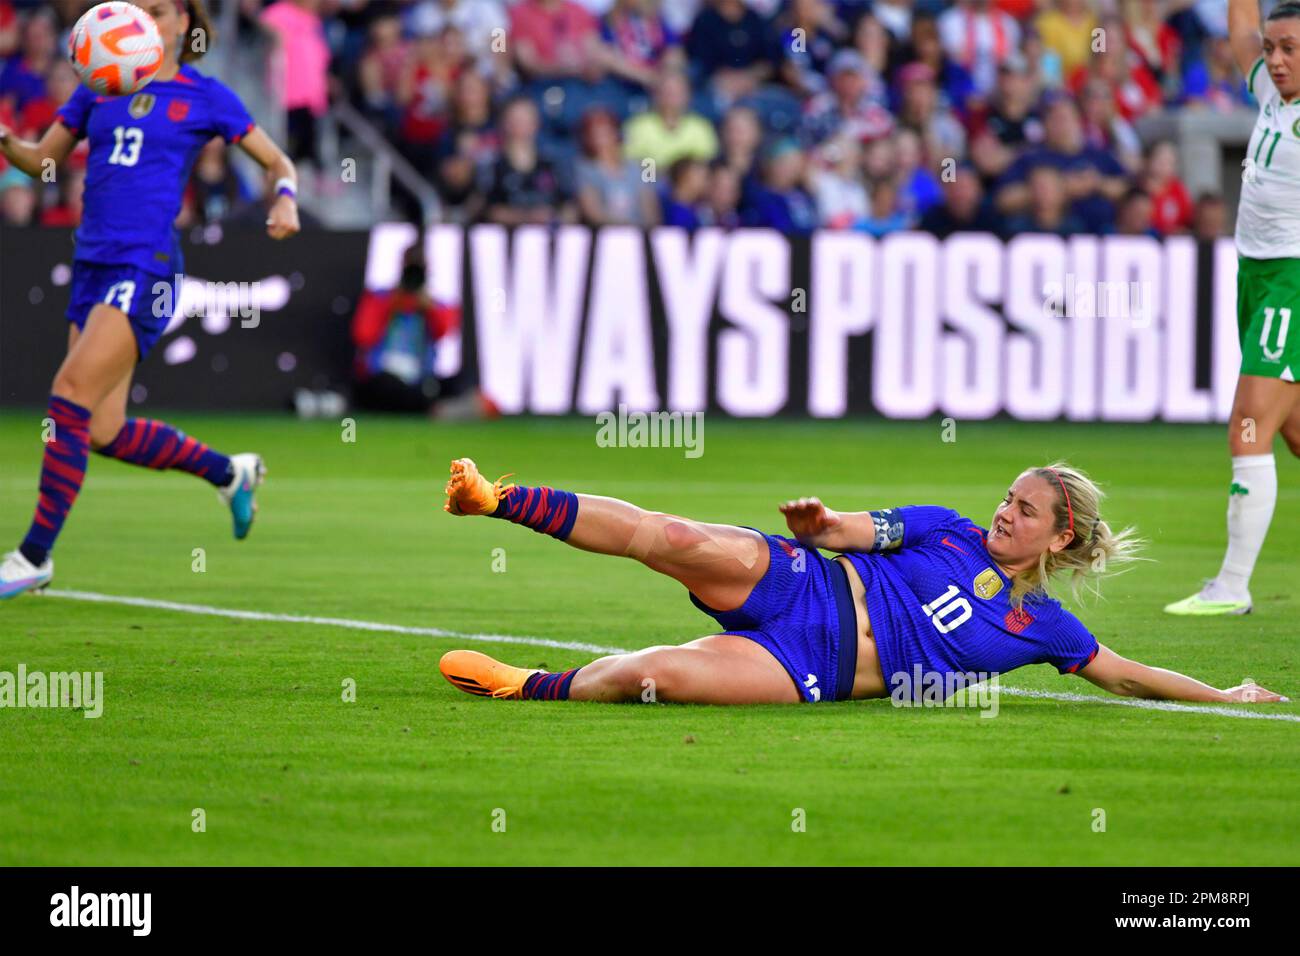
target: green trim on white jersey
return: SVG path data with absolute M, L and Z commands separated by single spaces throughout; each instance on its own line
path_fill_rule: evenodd
M 1248 90 L 1253 97 L 1255 95 L 1254 82 L 1256 76 L 1260 68 L 1265 62 L 1264 57 L 1260 56 L 1250 71 L 1247 81 Z
M 1251 69 L 1247 82 L 1249 91 L 1259 104 L 1259 113 L 1247 147 L 1235 236 L 1238 253 L 1249 258 L 1265 260 L 1300 258 L 1300 98 L 1287 102 L 1283 100 L 1267 70 L 1260 72 L 1266 61 L 1261 56 Z

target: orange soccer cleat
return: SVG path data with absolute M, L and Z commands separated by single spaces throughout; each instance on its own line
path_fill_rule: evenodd
M 443 655 L 439 664 L 440 670 L 447 681 L 464 692 L 479 696 L 488 696 L 499 699 L 522 699 L 524 686 L 528 679 L 540 670 L 520 668 L 507 665 L 479 652 L 468 650 L 452 650 Z
M 498 503 L 514 485 L 503 485 L 506 475 L 494 482 L 489 482 L 481 475 L 472 459 L 462 458 L 451 462 L 449 479 L 445 487 L 447 498 L 443 509 L 454 515 L 491 515 L 496 509 Z

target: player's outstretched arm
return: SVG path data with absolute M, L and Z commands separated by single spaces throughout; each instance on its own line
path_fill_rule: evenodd
M 34 179 L 40 179 L 51 162 L 56 167 L 63 164 L 76 145 L 76 136 L 61 122 L 55 122 L 37 144 L 18 139 L 5 125 L 0 124 L 0 153 L 17 168 Z
M 825 507 L 817 497 L 789 501 L 779 506 L 794 537 L 801 542 L 814 547 L 843 552 L 852 551 L 870 551 L 875 539 L 874 522 L 869 512 L 839 513 Z
M 1249 682 L 1224 690 L 1220 690 L 1195 679 L 1171 670 L 1149 666 L 1122 657 L 1101 644 L 1098 653 L 1089 664 L 1078 672 L 1080 676 L 1116 695 L 1130 697 L 1201 702 L 1239 702 L 1252 703 L 1285 702 L 1289 699 Z
M 260 127 L 256 127 L 239 141 L 239 146 L 265 170 L 276 194 L 267 221 L 268 234 L 274 239 L 279 240 L 291 237 L 300 231 L 300 226 L 296 200 L 297 173 L 293 162 Z
M 1262 53 L 1259 0 L 1229 0 L 1228 21 L 1228 35 L 1235 62 L 1243 75 L 1247 76 Z

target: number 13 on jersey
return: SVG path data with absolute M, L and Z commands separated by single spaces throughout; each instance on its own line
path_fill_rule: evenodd
M 109 164 L 133 167 L 139 162 L 144 136 L 143 131 L 138 128 L 118 127 L 114 128 L 114 136 L 115 144 L 108 160 Z

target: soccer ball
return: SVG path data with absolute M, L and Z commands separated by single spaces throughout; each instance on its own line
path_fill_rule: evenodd
M 156 22 L 146 11 L 131 3 L 116 0 L 97 5 L 85 13 L 74 27 L 69 40 L 69 55 L 82 83 L 95 93 L 111 96 L 129 95 L 140 90 L 153 79 L 163 62 L 164 47 Z

